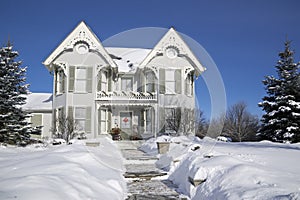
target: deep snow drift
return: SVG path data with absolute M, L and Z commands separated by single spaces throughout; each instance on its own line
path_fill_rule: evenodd
M 180 137 L 174 138 L 164 136 L 157 139 L 151 139 L 142 145 L 141 149 L 151 154 L 157 154 L 156 141 L 170 141 L 170 149 L 168 153 L 163 155 L 158 155 L 160 159 L 155 163 L 159 167 L 169 171 L 169 179 L 179 186 L 178 190 L 192 199 L 228 199 L 232 200 L 239 199 L 260 199 L 300 199 L 300 144 L 279 144 L 266 141 L 249 143 L 230 143 L 218 142 L 209 138 L 202 140 L 195 138 Z M 192 180 L 205 181 L 197 186 L 191 184 Z
M 110 139 L 103 138 L 98 140 L 100 143 L 100 147 L 88 147 L 84 145 L 86 141 L 78 141 L 71 145 L 49 146 L 45 148 L 37 148 L 30 146 L 25 148 L 7 147 L 0 147 L 0 200 L 11 199 L 31 200 L 35 199 L 52 200 L 60 200 L 70 199 L 74 200 L 102 199 L 123 200 L 126 196 L 126 183 L 122 175 L 124 171 L 122 160 L 122 156 L 117 148 Z
M 188 196 L 192 199 L 227 199 L 231 200 L 240 199 L 295 199 L 300 199 L 300 144 L 278 144 L 265 141 L 252 143 L 228 143 L 220 142 L 207 138 L 203 140 L 193 137 L 168 137 L 164 136 L 156 139 L 150 139 L 143 144 L 141 149 L 160 158 L 155 165 L 168 171 L 168 178 L 178 186 L 178 191 Z M 84 145 L 85 141 L 78 141 L 71 145 L 49 146 L 45 148 L 37 148 L 30 146 L 25 148 L 7 147 L 0 147 L 0 199 L 20 199 L 24 200 L 39 199 L 47 200 L 78 199 L 125 199 L 127 195 L 125 180 L 122 175 L 125 170 L 121 153 L 110 139 L 102 138 L 100 142 L 100 147 L 88 147 Z M 170 151 L 163 155 L 157 155 L 157 148 L 156 141 L 167 141 L 171 142 Z M 191 180 L 200 180 L 204 182 L 194 187 Z

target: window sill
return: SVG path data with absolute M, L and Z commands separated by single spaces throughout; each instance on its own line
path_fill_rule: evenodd
M 177 93 L 166 93 L 162 95 L 168 95 L 172 96 L 173 95 L 177 95 Z
M 88 94 L 88 92 L 73 92 L 73 94 Z

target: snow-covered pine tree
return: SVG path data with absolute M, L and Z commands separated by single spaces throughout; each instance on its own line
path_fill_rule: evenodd
M 270 76 L 266 76 L 263 81 L 267 94 L 262 100 L 264 100 L 258 104 L 265 112 L 261 120 L 262 124 L 259 135 L 264 139 L 282 142 L 285 141 L 296 142 L 300 142 L 300 78 L 299 71 L 300 63 L 294 63 L 294 52 L 290 48 L 290 41 L 286 41 L 284 51 L 279 53 L 279 59 L 275 67 L 277 72 L 278 77 Z
M 0 48 L 0 142 L 11 144 L 22 144 L 27 142 L 30 137 L 30 131 L 31 129 L 28 122 L 25 119 L 29 116 L 22 110 L 21 106 L 25 104 L 26 96 L 28 93 L 28 84 L 25 83 L 26 68 L 21 67 L 21 61 L 14 61 L 19 55 L 17 51 L 13 51 L 13 47 L 11 45 L 9 41 L 7 46 Z

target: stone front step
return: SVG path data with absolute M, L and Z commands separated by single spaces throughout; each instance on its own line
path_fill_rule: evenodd
M 145 154 L 142 152 L 138 150 L 121 150 L 122 154 L 125 160 L 124 161 L 125 164 L 153 164 L 153 166 L 158 159 L 158 158 L 154 156 L 150 156 Z
M 162 180 L 143 180 L 145 181 L 140 181 L 132 182 L 128 183 L 128 190 L 129 194 L 127 198 L 127 200 L 153 200 L 168 200 L 181 199 L 183 200 L 187 198 L 180 198 L 178 193 L 175 190 L 176 187 L 170 181 L 166 180 L 160 181 Z
M 125 165 L 126 169 L 126 173 L 124 175 L 125 178 L 139 178 L 149 180 L 155 177 L 167 175 L 167 173 L 156 168 L 155 165 L 151 164 L 147 164 L 146 163 L 142 164 L 133 164 Z

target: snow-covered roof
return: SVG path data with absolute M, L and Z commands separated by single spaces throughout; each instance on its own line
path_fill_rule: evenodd
M 51 111 L 52 109 L 52 101 L 53 97 L 51 93 L 32 93 L 27 96 L 26 104 L 22 106 L 24 110 L 33 111 Z
M 121 72 L 134 72 L 136 69 L 145 58 L 150 53 L 151 49 L 134 48 L 130 48 L 110 47 L 105 47 L 106 50 L 114 60 L 118 67 L 118 71 Z

